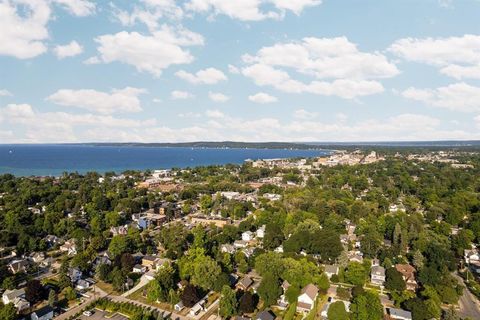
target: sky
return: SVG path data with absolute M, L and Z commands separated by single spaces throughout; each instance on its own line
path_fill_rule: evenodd
M 137 0 L 90 1 L 86 0 L 0 0 L 0 143 L 127 142 L 252 141 L 327 142 L 449 140 L 477 140 L 480 136 L 480 0 Z

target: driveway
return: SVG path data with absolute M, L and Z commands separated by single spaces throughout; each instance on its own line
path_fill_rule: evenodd
M 138 284 L 128 291 L 122 294 L 121 296 L 126 297 L 132 294 L 137 291 L 141 288 L 147 284 L 152 280 L 150 278 L 149 280 L 145 274 L 143 275 L 142 275 Z

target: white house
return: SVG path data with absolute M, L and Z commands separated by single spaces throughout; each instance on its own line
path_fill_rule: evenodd
M 234 246 L 230 244 L 222 244 L 220 247 L 221 252 L 223 253 L 227 253 L 231 254 L 235 253 L 235 249 L 236 250 Z
M 325 271 L 324 271 L 326 275 L 327 275 L 329 279 L 334 275 L 338 275 L 339 270 L 339 266 L 337 265 L 325 265 Z
M 262 239 L 263 239 L 265 235 L 265 231 L 266 227 L 267 226 L 263 225 L 261 227 L 256 230 L 256 237 Z
M 472 250 L 466 249 L 464 251 L 464 256 L 465 262 L 469 264 L 473 263 L 478 262 L 480 261 L 480 256 L 477 250 L 475 249 L 470 249 Z
M 132 272 L 135 273 L 140 273 L 142 274 L 146 272 L 147 271 L 147 267 L 139 264 L 136 264 L 133 268 Z
M 254 238 L 254 233 L 250 231 L 247 231 L 242 233 L 242 240 L 244 241 L 248 241 L 246 242 L 253 240 Z
M 85 280 L 81 279 L 77 281 L 76 288 L 78 290 L 85 290 L 89 288 L 90 287 L 90 283 Z
M 382 286 L 384 283 L 386 278 L 385 273 L 385 268 L 384 268 L 381 266 L 375 266 L 371 268 L 371 283 L 377 285 Z
M 42 308 L 33 312 L 31 315 L 31 320 L 49 320 L 53 318 L 53 308 L 50 307 L 50 306 L 46 306 Z
M 2 297 L 2 301 L 4 305 L 11 303 L 13 303 L 16 298 L 25 298 L 25 289 L 22 288 L 22 289 L 7 290 L 3 293 Z
M 316 286 L 312 284 L 308 284 L 308 285 L 304 287 L 301 291 L 301 293 L 297 300 L 297 312 L 310 312 L 312 309 L 314 305 L 316 299 L 318 295 L 319 290 Z
M 389 308 L 388 311 L 388 313 L 391 319 L 400 320 L 412 320 L 412 316 L 411 312 L 400 309 L 393 308 Z

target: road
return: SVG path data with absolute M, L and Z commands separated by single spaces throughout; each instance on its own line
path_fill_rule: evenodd
M 142 275 L 138 284 L 128 291 L 122 294 L 123 297 L 127 297 L 137 291 L 144 286 L 150 282 L 152 280 L 149 280 L 145 274 L 143 275 Z
M 462 317 L 469 317 L 472 319 L 480 319 L 480 309 L 478 299 L 469 291 L 464 282 L 463 278 L 462 278 L 456 274 L 452 274 L 465 288 L 462 295 L 459 300 L 459 305 L 460 309 L 456 312 Z
M 67 319 L 72 316 L 73 316 L 78 313 L 89 304 L 95 300 L 104 297 L 108 295 L 107 293 L 95 286 L 93 286 L 95 293 L 94 295 L 92 292 L 92 296 L 79 305 L 70 309 L 64 313 L 59 315 L 60 316 L 55 317 L 55 319 L 62 320 Z

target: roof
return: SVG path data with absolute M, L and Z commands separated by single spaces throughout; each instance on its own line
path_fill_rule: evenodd
M 312 284 L 308 284 L 308 285 L 304 287 L 301 291 L 301 294 L 306 294 L 313 300 L 315 299 L 319 291 L 319 290 L 316 286 Z
M 338 265 L 325 265 L 325 271 L 326 273 L 330 273 L 334 274 L 338 273 L 339 268 Z
M 393 308 L 389 308 L 389 314 L 392 316 L 400 317 L 404 318 L 408 318 L 412 319 L 412 315 L 411 312 L 401 309 Z
M 261 320 L 273 320 L 275 319 L 275 315 L 274 315 L 269 311 L 261 311 L 256 315 L 256 319 Z
M 47 305 L 47 306 L 44 307 L 38 310 L 37 310 L 34 312 L 39 318 L 51 312 L 53 312 L 53 308 Z
M 241 279 L 239 283 L 237 284 L 243 286 L 245 288 L 247 288 L 252 285 L 253 281 L 250 277 L 243 277 L 245 278 Z
M 371 274 L 377 275 L 380 276 L 385 276 L 385 268 L 384 268 L 381 266 L 375 266 L 371 268 Z
M 9 299 L 7 300 L 12 300 L 18 297 L 26 295 L 25 294 L 25 289 L 23 288 L 21 289 L 17 289 L 9 290 L 7 289 L 3 294 L 3 296 L 5 296 Z

